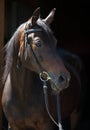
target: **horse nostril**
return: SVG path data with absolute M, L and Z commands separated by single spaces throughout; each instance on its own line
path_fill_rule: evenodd
M 61 74 L 59 78 L 59 83 L 66 88 L 67 87 L 68 87 L 70 79 L 70 74 Z
M 59 82 L 62 83 L 65 81 L 65 77 L 61 75 L 59 78 Z

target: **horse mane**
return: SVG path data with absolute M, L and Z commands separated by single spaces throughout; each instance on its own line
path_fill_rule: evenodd
M 77 72 L 81 72 L 83 67 L 83 65 L 82 61 L 79 56 L 70 52 L 65 50 L 62 48 L 61 47 L 58 51 L 60 55 L 62 58 L 63 59 L 68 63 L 75 68 Z
M 15 32 L 11 38 L 7 43 L 4 48 L 5 56 L 4 58 L 5 62 L 4 70 L 3 77 L 3 84 L 5 84 L 5 82 L 9 73 L 10 72 L 12 67 L 13 59 L 14 54 L 16 54 L 18 50 L 14 49 L 18 47 L 16 46 L 19 46 L 18 42 L 19 43 L 20 30 L 23 25 L 23 23 Z
M 81 85 L 80 73 L 81 73 L 83 69 L 83 65 L 82 61 L 79 57 L 79 56 L 68 51 L 63 49 L 64 48 L 60 48 L 59 50 L 58 48 L 58 52 L 64 63 L 68 70 L 69 68 L 77 78 L 79 82 L 80 87 Z

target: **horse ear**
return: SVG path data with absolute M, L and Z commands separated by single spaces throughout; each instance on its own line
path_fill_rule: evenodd
M 32 17 L 31 18 L 31 25 L 34 26 L 39 18 L 40 16 L 40 7 L 38 7 L 33 13 Z
M 54 13 L 55 15 L 56 8 L 53 8 L 49 14 L 43 21 L 48 25 L 50 25 L 54 18 Z

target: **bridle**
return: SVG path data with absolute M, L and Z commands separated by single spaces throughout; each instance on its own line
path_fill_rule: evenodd
M 27 24 L 26 24 L 24 32 L 24 42 L 23 53 L 25 51 L 25 47 L 26 49 L 28 45 L 30 46 L 30 50 L 29 50 L 31 53 L 35 63 L 35 65 L 36 63 L 39 71 L 39 77 L 40 79 L 43 83 L 44 96 L 46 108 L 48 114 L 51 119 L 59 128 L 59 130 L 64 130 L 62 129 L 61 120 L 60 105 L 60 98 L 58 94 L 57 95 L 57 109 L 58 119 L 58 123 L 56 122 L 50 113 L 49 108 L 48 100 L 47 89 L 47 81 L 51 79 L 49 75 L 43 68 L 40 64 L 32 48 L 31 44 L 29 44 L 28 35 L 29 34 L 35 32 L 40 32 L 43 30 L 41 29 L 36 29 L 30 28 L 32 29 L 27 29 Z
M 32 48 L 31 44 L 29 44 L 28 35 L 29 34 L 35 32 L 39 32 L 43 30 L 41 29 L 27 29 L 25 26 L 24 35 L 24 45 L 23 49 L 28 48 L 26 47 L 29 45 L 30 46 L 30 50 L 28 51 L 30 51 L 32 56 L 35 63 L 35 65 L 36 63 L 39 71 L 39 73 L 43 71 L 43 70 L 34 52 Z M 25 50 L 23 50 L 23 51 L 24 51 Z

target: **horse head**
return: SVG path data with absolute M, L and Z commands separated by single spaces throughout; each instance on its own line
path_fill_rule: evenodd
M 20 30 L 20 46 L 18 56 L 23 66 L 27 68 L 31 71 L 33 71 L 40 75 L 41 74 L 43 79 L 48 77 L 50 83 L 53 90 L 57 93 L 64 89 L 68 87 L 70 79 L 70 74 L 65 67 L 62 61 L 62 59 L 60 59 L 60 56 L 58 56 L 56 48 L 57 41 L 50 28 L 50 25 L 54 17 L 55 11 L 56 9 L 54 8 L 45 19 L 41 19 L 40 16 L 40 8 L 37 8 L 34 12 L 30 19 L 24 24 Z

